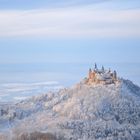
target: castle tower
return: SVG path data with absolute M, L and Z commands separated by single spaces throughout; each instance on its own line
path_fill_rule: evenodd
M 95 62 L 95 66 L 94 69 L 97 69 L 97 64 Z
M 90 67 L 89 71 L 89 75 L 88 76 L 90 80 L 92 77 L 92 71 Z
M 102 66 L 102 73 L 106 72 L 105 71 L 104 66 Z
M 95 62 L 94 71 L 95 72 L 99 71 L 98 70 L 97 65 Z
M 108 73 L 111 73 L 111 70 L 110 67 Z
M 114 69 L 113 76 L 114 80 L 117 80 L 117 73 Z

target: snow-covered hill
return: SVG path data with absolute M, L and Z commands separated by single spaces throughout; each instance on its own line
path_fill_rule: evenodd
M 104 84 L 90 85 L 86 85 L 83 81 L 76 85 L 68 89 L 63 89 L 58 92 L 52 92 L 39 96 L 35 96 L 27 100 L 25 100 L 15 104 L 10 104 L 0 105 L 0 139 L 7 140 L 11 139 L 14 140 L 25 140 L 41 138 L 45 140 L 110 140 L 140 140 L 140 88 L 128 80 L 122 79 L 114 84 L 102 85 Z

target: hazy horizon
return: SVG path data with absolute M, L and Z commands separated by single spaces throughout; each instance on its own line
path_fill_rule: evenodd
M 39 0 L 41 1 L 33 0 L 26 0 L 22 1 L 14 0 L 6 0 L 4 1 L 0 0 L 0 75 L 0 84 L 9 83 L 24 83 L 56 81 L 60 83 L 60 85 L 66 86 L 70 86 L 78 82 L 85 77 L 89 68 L 94 66 L 95 61 L 100 66 L 104 64 L 106 68 L 117 69 L 118 75 L 127 79 L 131 80 L 135 83 L 140 86 L 140 11 L 140 1 L 136 0 L 119 0 L 115 1 L 109 0 L 89 0 L 85 1 L 81 0 L 60 0 L 59 2 L 55 0 Z

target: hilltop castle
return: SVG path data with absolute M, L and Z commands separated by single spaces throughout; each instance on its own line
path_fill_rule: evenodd
M 109 68 L 109 70 L 105 70 L 103 66 L 102 67 L 101 69 L 98 69 L 97 64 L 96 66 L 96 62 L 94 67 L 93 71 L 90 67 L 88 75 L 86 82 L 86 83 L 90 85 L 93 84 L 112 84 L 118 81 L 117 74 L 117 73 L 114 69 L 113 73 Z

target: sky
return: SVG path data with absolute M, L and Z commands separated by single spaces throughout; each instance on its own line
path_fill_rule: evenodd
M 19 0 L 0 0 L 0 65 L 11 64 L 40 63 L 67 63 L 90 64 L 95 62 L 100 63 L 140 63 L 140 1 L 138 0 L 76 0 Z

